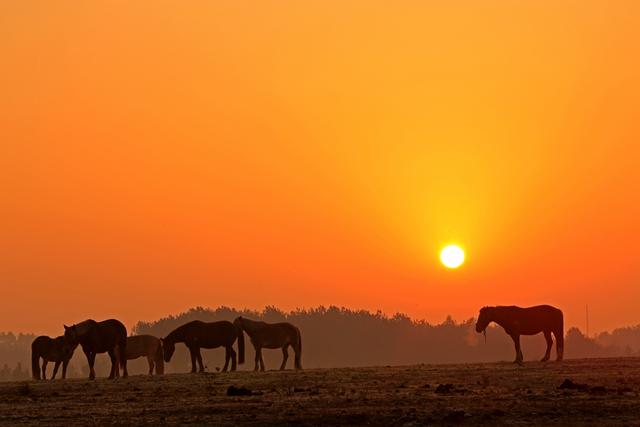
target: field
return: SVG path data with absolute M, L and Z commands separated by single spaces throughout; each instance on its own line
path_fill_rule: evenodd
M 257 373 L 243 371 L 235 373 L 177 374 L 156 377 L 133 376 L 126 380 L 75 380 L 0 384 L 0 423 L 4 425 L 109 425 L 206 424 L 225 425 L 248 424 L 359 424 L 412 426 L 438 424 L 604 425 L 640 425 L 640 358 L 573 360 L 557 363 L 530 362 L 521 367 L 510 363 L 330 369 Z M 233 394 L 251 393 L 243 396 L 228 395 Z

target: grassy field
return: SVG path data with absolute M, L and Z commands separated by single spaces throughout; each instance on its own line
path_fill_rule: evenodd
M 219 425 L 254 424 L 357 424 L 413 426 L 435 424 L 450 425 L 454 424 L 615 425 L 640 425 L 640 358 L 572 360 L 559 363 L 529 363 L 521 367 L 509 363 L 330 369 L 257 373 L 243 371 L 234 373 L 178 374 L 157 377 L 133 376 L 126 380 L 73 380 L 46 382 L 0 383 L 0 423 L 4 425 L 104 425 L 211 424 Z M 244 396 L 228 396 L 230 385 L 252 394 Z

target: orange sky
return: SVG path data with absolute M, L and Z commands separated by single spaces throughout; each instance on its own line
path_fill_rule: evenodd
M 584 307 L 590 305 L 592 331 L 640 323 L 640 134 L 640 1 L 603 1 L 346 1 L 342 0 L 257 2 L 93 1 L 20 1 L 0 2 L 0 285 L 2 289 L 0 329 L 57 334 L 64 323 L 117 316 L 129 326 L 198 305 L 260 308 L 271 303 L 286 309 L 333 304 L 408 314 L 440 323 L 448 313 L 459 319 L 473 317 L 481 305 L 554 303 L 565 311 L 567 325 L 584 326 Z M 448 242 L 458 242 L 467 250 L 467 263 L 458 271 L 447 271 L 437 262 L 438 250 Z

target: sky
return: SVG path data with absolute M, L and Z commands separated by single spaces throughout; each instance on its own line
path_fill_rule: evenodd
M 286 310 L 329 304 L 404 314 L 438 323 L 450 315 L 459 321 L 474 317 L 483 305 L 555 305 L 565 311 L 565 325 L 585 328 L 585 308 L 589 306 L 591 332 L 640 323 L 640 31 L 639 1 L 441 0 L 418 1 L 332 0 L 253 2 L 233 0 L 180 2 L 156 0 L 91 2 L 10 0 L 0 3 L 0 330 L 59 334 L 63 323 L 117 317 L 130 327 L 138 320 L 152 320 L 196 306 L 254 308 L 275 305 Z M 450 271 L 437 260 L 441 247 L 456 242 L 466 250 L 466 264 Z

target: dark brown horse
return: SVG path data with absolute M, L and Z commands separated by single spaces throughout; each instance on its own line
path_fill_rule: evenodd
M 489 323 L 493 321 L 504 328 L 505 332 L 513 339 L 516 353 L 515 363 L 523 363 L 523 357 L 520 344 L 520 335 L 533 335 L 543 332 L 548 347 L 542 361 L 549 360 L 553 340 L 551 334 L 555 335 L 556 343 L 557 361 L 561 361 L 563 357 L 564 342 L 563 321 L 563 314 L 561 310 L 548 305 L 541 305 L 532 307 L 524 308 L 512 306 L 482 307 L 476 325 L 476 332 L 484 332 Z
M 261 372 L 265 370 L 264 362 L 262 356 L 262 348 L 273 349 L 281 348 L 283 353 L 283 360 L 279 370 L 284 370 L 288 359 L 288 347 L 291 346 L 295 354 L 295 369 L 302 369 L 301 360 L 302 346 L 302 342 L 300 330 L 292 324 L 284 322 L 271 324 L 260 321 L 254 321 L 241 317 L 235 319 L 234 324 L 248 334 L 255 349 L 255 365 L 254 369 L 256 372 L 260 366 Z
M 113 379 L 119 376 L 119 367 L 121 364 L 123 371 L 123 378 L 128 376 L 126 360 L 126 354 L 127 332 L 125 327 L 119 320 L 111 319 L 99 322 L 90 319 L 69 327 L 65 325 L 65 331 L 63 349 L 65 352 L 75 345 L 80 344 L 87 358 L 90 370 L 89 379 L 95 379 L 95 372 L 94 368 L 95 358 L 98 353 L 108 353 L 112 363 L 109 379 Z
M 175 343 L 184 343 L 190 352 L 192 365 L 192 373 L 196 373 L 196 359 L 199 365 L 199 371 L 204 373 L 204 367 L 200 350 L 201 348 L 208 349 L 216 348 L 221 346 L 225 348 L 225 363 L 222 371 L 227 372 L 229 361 L 231 361 L 231 370 L 236 371 L 236 353 L 233 347 L 234 342 L 238 339 L 238 361 L 240 364 L 244 363 L 244 337 L 242 331 L 228 321 L 222 321 L 206 323 L 201 321 L 196 320 L 187 323 L 177 328 L 166 336 L 162 341 L 165 362 L 170 362 L 172 356 L 175 350 Z
M 54 369 L 51 379 L 54 380 L 61 362 L 63 366 L 62 371 L 62 378 L 66 379 L 66 373 L 69 362 L 77 345 L 69 349 L 67 353 L 63 353 L 63 343 L 64 337 L 60 336 L 56 338 L 51 338 L 47 336 L 38 336 L 32 343 L 32 373 L 35 380 L 46 379 L 46 369 L 48 362 L 55 362 Z M 40 368 L 39 359 L 43 358 L 42 368 Z
M 154 368 L 157 375 L 164 374 L 164 365 L 162 345 L 161 340 L 154 336 L 146 335 L 127 336 L 126 356 L 127 360 L 132 360 L 141 357 L 146 357 L 149 365 L 149 375 L 153 375 Z

